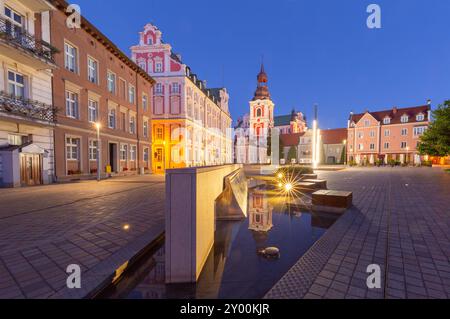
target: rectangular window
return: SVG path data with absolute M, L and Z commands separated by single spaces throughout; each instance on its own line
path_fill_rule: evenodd
M 131 161 L 135 161 L 136 160 L 137 146 L 134 146 L 134 145 L 130 147 L 130 159 Z
M 401 133 L 402 136 L 406 136 L 408 131 L 407 128 L 402 128 Z
M 156 62 L 155 67 L 155 73 L 162 73 L 163 71 L 163 66 L 162 62 Z
M 65 48 L 65 68 L 70 71 L 76 73 L 78 72 L 77 65 L 78 53 L 76 48 L 70 44 L 66 43 L 64 44 Z
M 363 144 L 359 144 L 359 150 L 363 150 Z
M 15 37 L 21 34 L 23 30 L 24 24 L 24 17 L 20 14 L 12 9 L 6 6 L 4 8 L 5 23 L 6 33 L 14 37 Z
M 373 137 L 371 138 L 375 137 L 375 132 L 376 131 L 372 130 L 370 132 L 370 137 Z
M 69 160 L 79 160 L 79 153 L 80 139 L 78 138 L 74 138 L 68 137 L 70 138 L 66 138 L 66 159 Z
M 79 114 L 78 109 L 78 94 L 75 93 L 70 91 L 66 91 L 66 116 L 69 117 L 73 118 L 78 119 Z
M 363 137 L 363 132 L 358 132 L 358 138 L 362 139 Z
M 162 83 L 156 83 L 155 88 L 154 86 L 155 93 L 156 95 L 160 95 L 163 94 L 163 88 Z
M 384 136 L 386 136 L 386 137 L 390 136 L 390 130 L 385 130 L 384 132 Z
M 122 161 L 126 161 L 128 157 L 128 145 L 124 144 L 121 144 L 120 149 L 120 160 Z
M 108 115 L 108 127 L 112 129 L 115 129 L 116 125 L 116 113 L 115 109 L 110 109 Z
M 122 79 L 120 79 L 120 96 L 122 99 L 126 99 L 126 81 Z
M 375 144 L 371 143 L 373 144 L 370 144 L 370 150 L 375 150 Z
M 147 163 L 148 163 L 149 159 L 149 148 L 144 148 L 143 155 L 143 161 Z
M 144 120 L 143 125 L 143 133 L 144 137 L 148 137 L 148 121 L 146 120 Z
M 98 149 L 97 144 L 98 144 L 96 140 L 90 140 L 89 143 L 89 160 L 94 161 L 92 160 L 97 160 L 97 151 Z
M 414 127 L 414 136 L 419 136 L 423 135 L 424 131 L 425 133 L 426 127 L 424 126 L 422 127 Z
M 17 98 L 25 98 L 25 83 L 24 76 L 21 74 L 16 72 L 10 71 L 8 71 L 8 93 L 13 96 Z
M 176 146 L 175 146 L 171 148 L 171 161 L 176 162 L 174 163 L 179 163 L 180 161 L 180 152 L 178 147 Z
M 134 104 L 135 102 L 135 87 L 131 85 L 129 85 L 128 95 L 128 99 L 129 103 Z
M 142 106 L 144 111 L 147 111 L 148 109 L 148 96 L 144 94 L 142 97 Z
M 136 130 L 136 120 L 135 116 L 130 116 L 130 121 L 129 125 L 130 131 L 131 134 L 135 134 Z
M 370 126 L 370 120 L 365 120 L 364 123 L 365 126 Z
M 94 123 L 98 122 L 98 102 L 90 99 L 88 101 L 88 120 L 89 122 Z
M 407 148 L 407 142 L 401 142 L 401 149 L 403 149 Z
M 389 144 L 390 143 L 386 142 L 384 144 L 384 149 L 389 149 Z
M 121 112 L 120 115 L 121 129 L 124 131 L 126 131 L 126 114 L 125 112 Z
M 92 58 L 90 57 L 88 57 L 88 80 L 93 83 L 98 84 L 98 62 Z
M 163 140 L 164 138 L 163 128 L 161 127 L 157 127 L 156 130 L 156 139 L 159 140 Z
M 108 70 L 107 77 L 108 87 L 108 91 L 113 94 L 117 93 L 116 92 L 116 75 L 113 73 L 109 71 Z
M 180 87 L 179 83 L 172 83 L 171 89 L 171 93 L 174 94 L 179 94 L 180 92 Z

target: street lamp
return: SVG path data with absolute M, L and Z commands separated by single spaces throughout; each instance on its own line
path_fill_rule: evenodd
M 100 181 L 101 179 L 101 172 L 100 168 L 101 164 L 101 158 L 100 142 L 101 144 L 100 137 L 100 132 L 101 124 L 100 122 L 96 122 L 95 125 L 97 132 L 97 181 Z

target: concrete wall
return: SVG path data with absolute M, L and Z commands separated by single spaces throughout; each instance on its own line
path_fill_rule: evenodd
M 224 184 L 224 177 L 243 167 L 238 164 L 198 168 L 173 169 L 166 171 L 166 209 L 166 283 L 179 283 L 196 282 L 214 243 L 215 221 L 215 200 L 222 193 Z

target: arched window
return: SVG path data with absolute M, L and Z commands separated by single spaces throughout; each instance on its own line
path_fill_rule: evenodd
M 147 44 L 149 45 L 153 45 L 153 39 L 150 35 L 147 40 Z
M 262 112 L 261 108 L 258 108 L 256 112 L 256 117 L 261 117 L 262 116 Z

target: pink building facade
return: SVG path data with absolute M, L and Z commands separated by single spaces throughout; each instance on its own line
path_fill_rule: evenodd
M 361 114 L 351 114 L 348 122 L 347 155 L 347 159 L 349 163 L 354 162 L 357 164 L 373 164 L 378 160 L 388 163 L 391 159 L 406 164 L 419 164 L 425 159 L 418 154 L 417 148 L 421 136 L 429 126 L 431 115 L 431 107 L 429 104 L 423 106 L 404 108 L 394 108 L 390 110 L 371 112 L 367 111 Z
M 171 45 L 163 42 L 161 31 L 152 24 L 147 24 L 139 36 L 139 44 L 131 47 L 132 58 L 136 63 L 156 80 L 153 91 L 152 116 L 152 133 L 153 172 L 162 172 L 167 168 L 178 168 L 196 166 L 206 166 L 223 164 L 232 162 L 232 134 L 231 127 L 232 121 L 228 107 L 229 96 L 226 88 L 208 88 L 205 81 L 200 80 L 182 60 L 180 55 L 173 53 Z

